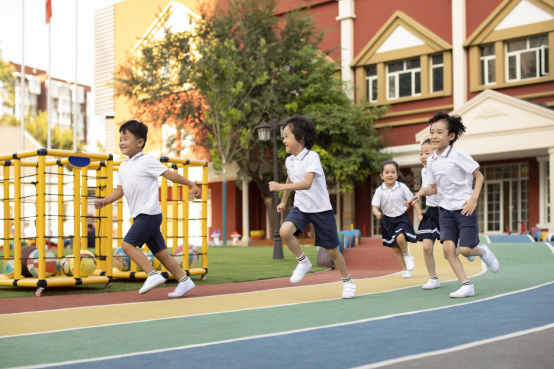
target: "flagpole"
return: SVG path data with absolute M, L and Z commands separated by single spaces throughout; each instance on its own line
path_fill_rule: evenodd
M 47 149 L 51 149 L 51 130 L 52 126 L 51 122 L 52 118 L 52 99 L 51 92 L 52 88 L 51 71 L 51 21 L 50 19 L 51 15 L 49 15 L 48 24 L 48 53 L 49 57 L 48 62 L 48 77 L 47 100 L 47 115 L 48 113 L 47 122 Z M 49 214 L 51 210 L 51 174 L 49 173 L 47 174 L 48 188 L 48 200 L 47 204 Z M 52 235 L 52 225 L 50 219 L 47 219 L 47 225 L 48 235 Z
M 77 152 L 77 141 L 78 107 L 78 97 L 77 66 L 77 58 L 78 32 L 77 34 L 78 28 L 78 22 L 77 18 L 78 10 L 77 12 L 78 6 L 78 0 L 75 1 L 76 6 L 75 10 L 75 23 L 76 27 L 75 32 L 75 82 L 74 91 L 75 95 L 74 99 L 74 129 L 73 150 Z

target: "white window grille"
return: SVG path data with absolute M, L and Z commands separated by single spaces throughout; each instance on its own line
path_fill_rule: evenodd
M 444 91 L 444 61 L 443 54 L 439 54 L 431 56 L 431 88 L 433 93 L 440 92 Z
M 481 72 L 481 85 L 491 85 L 496 83 L 496 61 L 495 48 L 494 44 L 488 44 L 490 45 L 485 45 L 480 48 L 481 58 L 480 56 Z
M 505 42 L 506 54 L 506 80 L 509 82 L 543 77 L 549 75 L 549 65 L 548 52 L 549 48 L 548 41 L 548 35 L 542 35 L 538 36 Z
M 390 63 L 387 66 L 387 80 L 388 100 L 394 100 L 400 98 L 421 95 L 421 72 L 420 59 L 418 58 L 402 61 Z
M 42 94 L 41 93 L 41 81 L 39 77 L 28 75 L 30 76 L 26 76 L 28 80 L 28 88 L 31 94 L 38 95 Z
M 377 102 L 378 96 L 378 92 L 377 65 L 371 65 L 366 68 L 366 75 L 367 97 L 367 101 L 373 103 Z

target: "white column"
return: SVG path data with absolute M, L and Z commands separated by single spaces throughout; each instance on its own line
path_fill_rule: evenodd
M 349 82 L 352 87 L 354 86 L 354 74 L 350 64 L 352 63 L 354 55 L 354 36 L 353 21 L 356 17 L 354 14 L 354 0 L 339 0 L 338 2 L 339 12 L 339 16 L 335 19 L 341 21 L 341 72 L 342 80 Z M 353 89 L 348 89 L 348 96 L 352 99 L 354 99 Z
M 344 201 L 341 207 L 343 212 L 342 217 L 343 221 L 341 230 L 351 230 L 351 225 L 355 223 L 355 203 L 354 198 L 355 200 L 354 192 L 345 192 L 343 195 L 343 199 Z
M 453 66 L 453 96 L 454 110 L 458 109 L 466 102 L 467 96 L 467 79 L 466 56 L 466 52 L 463 44 L 466 39 L 466 0 L 452 0 L 452 40 L 453 54 L 452 58 Z
M 249 235 L 250 230 L 249 227 L 249 190 L 248 185 L 249 187 L 248 178 L 244 178 L 242 184 L 242 221 L 244 233 L 243 231 L 243 237 L 242 241 L 244 246 L 249 246 L 250 242 Z
M 541 156 L 536 158 L 539 165 L 539 222 L 536 226 L 539 228 L 546 228 L 546 214 L 547 192 L 547 183 L 546 178 L 547 168 L 549 156 Z
M 549 156 L 549 177 L 550 197 L 550 219 L 549 232 L 554 232 L 554 147 L 548 148 Z

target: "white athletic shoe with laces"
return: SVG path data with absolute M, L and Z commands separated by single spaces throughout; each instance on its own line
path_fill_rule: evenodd
M 466 258 L 469 260 L 467 261 L 474 262 L 476 258 L 476 256 L 470 256 Z
M 412 255 L 408 253 L 408 255 L 404 256 L 403 255 L 406 266 L 406 268 L 408 271 L 412 271 L 413 270 L 415 266 L 414 259 Z
M 139 294 L 144 294 L 148 292 L 159 285 L 165 283 L 166 279 L 161 275 L 157 273 L 153 276 L 148 276 L 142 287 L 139 291 Z
M 485 255 L 482 256 L 481 259 L 493 273 L 497 273 L 499 270 L 499 263 L 497 259 L 488 246 L 482 244 L 481 248 L 485 251 Z
M 456 291 L 450 294 L 451 299 L 452 298 L 461 298 L 474 296 L 474 287 L 471 283 L 470 285 L 463 285 Z
M 422 286 L 422 289 L 425 290 L 430 290 L 435 289 L 440 287 L 440 283 L 438 279 L 435 279 L 431 278 L 427 283 Z
M 189 277 L 186 281 L 182 282 L 179 283 L 174 292 L 168 294 L 168 297 L 172 298 L 176 298 L 181 297 L 191 290 L 195 288 L 195 284 L 193 282 Z
M 304 263 L 299 263 L 293 273 L 290 279 L 290 282 L 294 284 L 294 283 L 298 283 L 303 279 L 305 275 L 312 267 L 312 265 L 308 258 L 306 256 L 307 263 L 303 264 Z
M 411 278 L 411 276 L 412 272 L 409 270 L 406 269 L 403 271 L 402 278 Z
M 345 299 L 349 299 L 354 298 L 355 294 L 356 287 L 352 281 L 348 281 L 350 282 L 343 283 L 343 289 L 342 298 Z

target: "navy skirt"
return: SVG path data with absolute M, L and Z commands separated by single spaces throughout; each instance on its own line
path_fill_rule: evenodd
M 425 239 L 440 239 L 439 211 L 439 207 L 428 207 L 428 208 L 424 215 L 422 220 L 419 225 L 417 233 L 417 240 L 422 241 Z
M 396 239 L 399 234 L 403 233 L 405 237 L 408 242 L 417 243 L 417 238 L 416 233 L 411 222 L 407 212 L 397 217 L 390 217 L 383 214 L 382 221 L 382 239 L 383 245 L 389 247 L 393 247 L 397 243 Z

